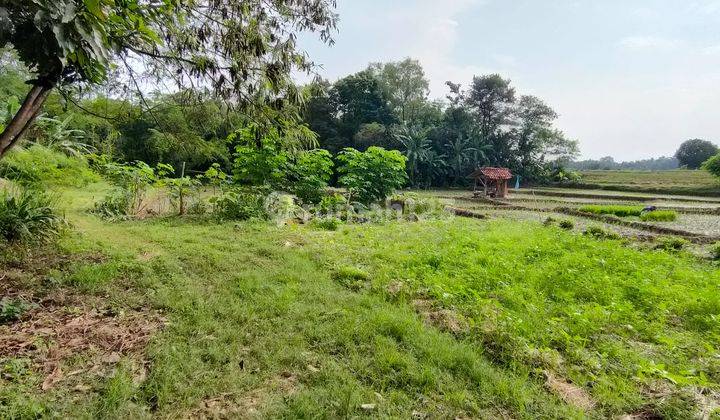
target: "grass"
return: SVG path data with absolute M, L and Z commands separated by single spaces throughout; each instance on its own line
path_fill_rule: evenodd
M 677 169 L 679 170 L 655 171 L 625 170 L 604 170 L 582 171 L 581 187 L 608 189 L 620 191 L 630 191 L 673 194 L 690 194 L 714 196 L 720 196 L 720 181 L 704 170 L 691 170 Z
M 148 352 L 150 370 L 143 381 L 135 381 L 125 360 L 120 362 L 109 377 L 92 379 L 90 392 L 77 392 L 60 384 L 45 393 L 38 389 L 43 375 L 17 359 L 0 361 L 0 417 L 34 417 L 37 413 L 67 417 L 175 417 L 248 416 L 278 418 L 398 417 L 575 418 L 641 413 L 678 418 L 692 417 L 700 411 L 700 388 L 716 389 L 720 381 L 720 363 L 712 356 L 720 345 L 720 271 L 683 253 L 629 250 L 615 241 L 602 241 L 534 223 L 456 219 L 339 226 L 335 231 L 304 225 L 278 227 L 269 223 L 200 223 L 176 218 L 108 223 L 86 212 L 106 187 L 94 185 L 64 194 L 69 217 L 78 233 L 63 239 L 61 245 L 68 253 L 104 252 L 108 258 L 99 264 L 79 263 L 52 275 L 56 284 L 107 300 L 120 312 L 149 306 L 165 314 L 169 323 L 151 342 Z M 578 406 L 545 385 L 548 374 L 585 393 L 594 403 L 592 408 Z
M 585 205 L 579 207 L 578 211 L 589 213 L 611 215 L 622 217 L 634 216 L 638 217 L 642 215 L 643 206 L 621 205 Z
M 645 212 L 639 217 L 643 221 L 671 222 L 677 220 L 678 216 L 677 212 L 673 210 L 653 210 L 655 211 Z

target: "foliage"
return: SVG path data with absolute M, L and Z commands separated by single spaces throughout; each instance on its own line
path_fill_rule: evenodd
M 572 220 L 568 219 L 564 219 L 559 221 L 558 226 L 563 229 L 568 230 L 572 230 L 574 227 L 574 223 Z
M 0 301 L 0 325 L 10 323 L 19 320 L 22 316 L 25 313 L 33 307 L 31 304 L 21 299 L 15 299 L 3 297 Z
M 678 160 L 674 157 L 663 157 L 624 162 L 615 162 L 614 158 L 608 156 L 595 160 L 591 159 L 580 161 L 572 161 L 567 164 L 568 168 L 582 171 L 595 170 L 644 170 L 661 171 L 678 169 L 680 165 Z
M 590 236 L 596 239 L 602 239 L 617 240 L 622 239 L 620 235 L 614 232 L 605 229 L 599 226 L 590 226 L 585 229 L 586 230 L 582 233 L 587 236 Z
M 336 231 L 340 227 L 342 223 L 340 219 L 333 217 L 321 217 L 319 218 L 315 218 L 311 221 L 311 225 L 319 229 L 331 231 Z
M 686 247 L 690 243 L 686 240 L 681 238 L 675 237 L 661 237 L 658 241 L 656 248 L 667 251 L 679 251 Z
M 676 153 L 675 156 L 681 166 L 685 166 L 689 169 L 697 169 L 701 167 L 703 163 L 718 153 L 718 147 L 710 141 L 699 139 L 691 139 L 693 140 L 688 140 L 681 144 Z
M 614 215 L 618 217 L 624 217 L 633 216 L 640 217 L 643 212 L 643 206 L 621 205 L 585 205 L 578 208 L 579 211 L 588 213 L 599 214 L 605 214 Z
M 268 218 L 264 205 L 265 199 L 265 195 L 259 192 L 245 189 L 236 189 L 227 191 L 218 196 L 211 198 L 211 202 L 214 208 L 214 214 L 219 218 L 223 220 L 239 220 L 262 219 Z
M 171 165 L 159 164 L 156 169 L 143 162 L 139 161 L 131 164 L 108 163 L 104 170 L 105 177 L 116 187 L 102 201 L 96 204 L 95 211 L 103 216 L 112 217 L 135 216 L 143 209 L 146 194 L 150 187 L 157 185 L 167 175 L 174 171 Z
M 34 129 L 33 137 L 36 139 L 35 142 L 41 145 L 70 156 L 81 157 L 89 153 L 93 152 L 93 148 L 84 142 L 85 134 L 82 130 L 70 128 L 72 121 L 72 115 L 62 120 L 49 117 L 39 117 Z
M 299 153 L 290 165 L 289 171 L 291 180 L 290 182 L 291 186 L 290 191 L 298 197 L 304 203 L 318 203 L 323 197 L 329 182 L 333 174 L 333 163 L 331 154 L 327 150 L 321 149 L 316 149 Z
M 27 244 L 47 242 L 59 234 L 64 221 L 55 211 L 52 198 L 41 190 L 26 188 L 18 190 L 4 190 L 0 192 L 0 240 L 10 243 L 18 243 Z
M 10 179 L 23 184 L 41 183 L 51 185 L 74 186 L 83 186 L 100 179 L 90 168 L 87 161 L 83 158 L 68 156 L 39 145 L 33 145 L 27 148 L 16 148 L 0 161 L 0 177 Z
M 655 211 L 643 212 L 640 217 L 642 221 L 651 221 L 668 222 L 677 220 L 678 215 L 676 211 L 672 210 L 653 210 Z
M 720 242 L 717 242 L 711 246 L 710 251 L 711 257 L 715 260 L 720 260 Z
M 373 146 L 363 152 L 350 148 L 345 149 L 336 157 L 341 164 L 338 169 L 340 175 L 339 184 L 348 189 L 351 199 L 365 204 L 383 200 L 392 193 L 395 189 L 403 186 L 407 179 L 405 168 L 406 159 L 399 151 L 389 151 L 382 148 Z
M 702 168 L 710 173 L 714 176 L 720 178 L 720 154 L 716 154 L 708 159 L 702 164 Z
M 322 198 L 317 206 L 317 208 L 321 214 L 330 214 L 339 212 L 343 210 L 348 206 L 348 202 L 346 198 L 342 195 L 338 193 L 333 193 L 323 196 Z

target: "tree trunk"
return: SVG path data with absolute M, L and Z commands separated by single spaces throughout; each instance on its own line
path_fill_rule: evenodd
M 0 159 L 15 145 L 33 122 L 53 87 L 37 85 L 33 85 L 21 106 L 5 129 L 0 135 Z

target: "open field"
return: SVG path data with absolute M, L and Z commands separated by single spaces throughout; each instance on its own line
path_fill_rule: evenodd
M 619 191 L 633 191 L 672 194 L 684 194 L 710 196 L 720 196 L 720 181 L 704 170 L 680 170 L 652 171 L 628 170 L 605 170 L 581 171 L 582 181 L 577 187 L 588 189 L 607 189 Z
M 719 269 L 689 254 L 628 248 L 617 241 L 598 240 L 523 219 L 476 220 L 450 217 L 409 222 L 345 225 L 332 232 L 305 225 L 278 226 L 265 222 L 220 223 L 186 218 L 160 218 L 141 221 L 107 222 L 85 211 L 106 191 L 103 183 L 86 188 L 64 190 L 61 201 L 76 232 L 65 236 L 57 249 L 36 250 L 21 260 L 8 255 L 3 259 L 3 293 L 21 296 L 37 305 L 20 322 L 0 327 L 0 417 L 221 417 L 294 418 L 320 417 L 479 418 L 574 418 L 630 415 L 681 418 L 707 415 L 720 403 L 720 366 L 713 354 L 720 345 Z M 125 337 L 133 346 L 118 346 L 116 337 Z

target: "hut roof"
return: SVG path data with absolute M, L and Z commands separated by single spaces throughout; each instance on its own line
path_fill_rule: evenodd
M 509 169 L 505 168 L 489 167 L 483 167 L 475 170 L 469 177 L 474 178 L 484 177 L 488 179 L 495 180 L 508 180 L 512 178 L 512 175 Z

